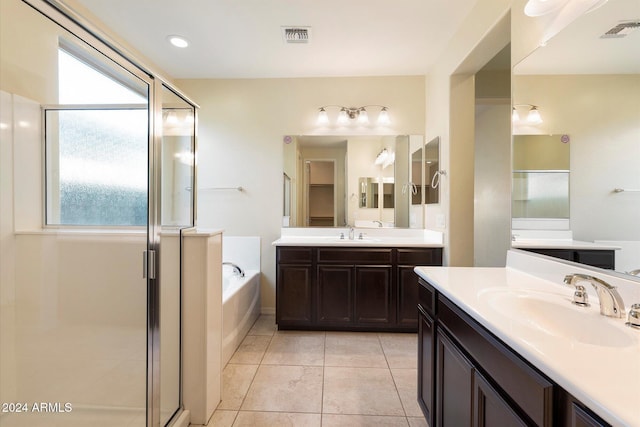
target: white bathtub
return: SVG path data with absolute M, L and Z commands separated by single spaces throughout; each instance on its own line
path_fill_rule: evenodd
M 227 363 L 250 329 L 260 314 L 260 237 L 245 237 L 223 236 L 223 262 L 230 262 L 235 264 L 244 271 L 245 277 L 239 277 L 233 273 L 233 267 L 227 265 L 223 266 L 223 310 L 223 367 Z

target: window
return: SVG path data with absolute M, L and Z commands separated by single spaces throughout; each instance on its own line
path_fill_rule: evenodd
M 62 42 L 59 51 L 59 105 L 45 107 L 46 207 L 46 225 L 108 226 L 143 226 L 147 224 L 148 164 L 148 118 L 147 85 L 106 59 L 82 51 Z

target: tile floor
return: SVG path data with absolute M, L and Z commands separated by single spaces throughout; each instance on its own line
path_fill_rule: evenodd
M 276 331 L 275 317 L 263 315 L 257 321 L 225 368 L 223 375 L 223 398 L 209 424 L 217 427 L 238 426 L 264 427 L 279 426 L 305 427 L 362 426 L 428 426 L 416 401 L 417 334 L 330 332 Z

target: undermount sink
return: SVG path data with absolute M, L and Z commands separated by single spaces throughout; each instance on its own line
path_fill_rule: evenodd
M 599 314 L 596 301 L 592 307 L 585 308 L 573 305 L 570 298 L 555 294 L 532 291 L 518 290 L 490 289 L 482 293 L 480 298 L 484 300 L 497 312 L 527 329 L 565 339 L 572 342 L 597 346 L 616 347 L 625 347 L 633 344 L 637 341 L 631 334 L 614 324 L 615 320 L 609 319 Z
M 369 242 L 377 242 L 382 241 L 379 239 L 366 236 L 361 237 L 360 239 L 357 235 L 354 239 L 349 239 L 346 235 L 344 238 L 336 237 L 332 237 L 327 240 L 332 241 L 334 241 L 340 243 L 356 243 L 360 242 L 364 243 Z

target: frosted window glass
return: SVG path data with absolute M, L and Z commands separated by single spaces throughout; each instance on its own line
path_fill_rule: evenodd
M 146 109 L 125 109 L 121 110 L 46 110 L 47 194 L 47 223 L 63 225 L 98 225 L 141 226 L 147 224 L 147 196 L 148 118 Z
M 514 172 L 513 177 L 512 212 L 512 217 L 517 218 L 569 218 L 569 172 Z

